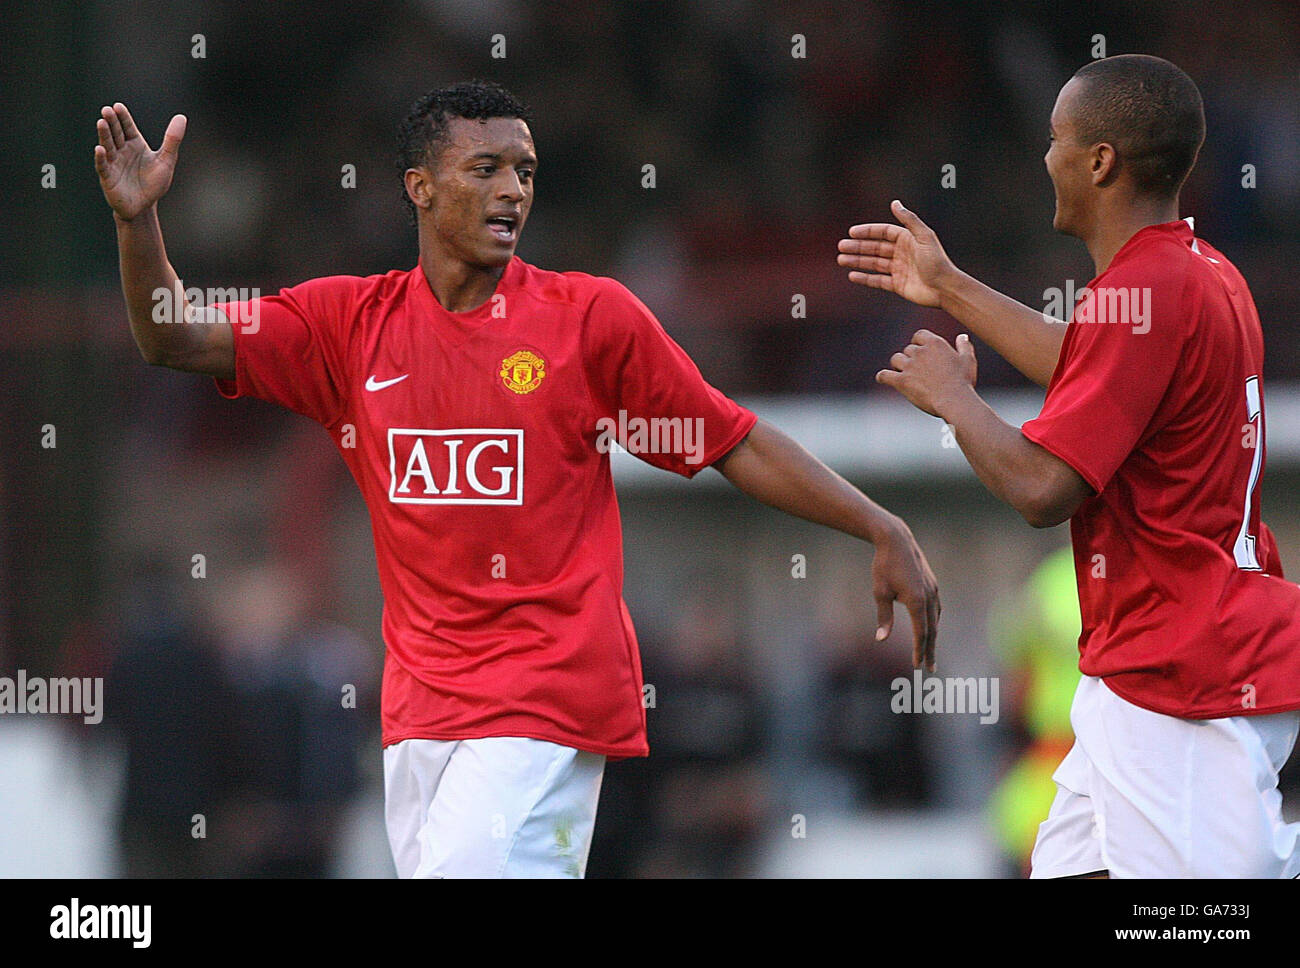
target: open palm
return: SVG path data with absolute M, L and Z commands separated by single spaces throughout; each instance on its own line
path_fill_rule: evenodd
M 892 292 L 918 305 L 935 307 L 940 305 L 940 292 L 937 287 L 942 277 L 956 270 L 934 232 L 912 213 L 895 200 L 891 208 L 902 224 L 870 223 L 852 226 L 849 237 L 838 242 L 838 265 L 850 269 L 849 278 L 856 283 Z
M 139 131 L 125 105 L 119 102 L 110 107 L 104 107 L 96 124 L 99 144 L 94 149 L 95 165 L 106 200 L 120 218 L 129 221 L 156 203 L 170 187 L 177 160 L 179 147 L 186 128 L 186 118 L 182 115 L 175 115 L 169 123 L 159 150 L 152 150 Z

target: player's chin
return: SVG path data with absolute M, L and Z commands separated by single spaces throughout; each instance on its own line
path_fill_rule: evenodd
M 1068 221 L 1058 202 L 1054 212 L 1052 225 L 1054 230 L 1059 233 L 1069 235 L 1070 233 Z
M 509 244 L 495 240 L 480 250 L 479 262 L 482 266 L 497 268 L 508 265 L 514 256 L 517 240 L 513 240 Z
M 517 229 L 509 239 L 503 239 L 490 234 L 484 247 L 484 254 L 508 263 L 514 255 L 520 238 L 520 234 Z

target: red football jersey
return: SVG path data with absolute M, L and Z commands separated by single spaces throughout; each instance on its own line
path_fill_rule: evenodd
M 235 335 L 236 379 L 217 383 L 226 397 L 253 395 L 303 413 L 326 427 L 356 480 L 370 512 L 384 606 L 383 744 L 416 738 L 532 737 L 618 758 L 647 753 L 639 651 L 624 599 L 621 528 L 607 451 L 614 440 L 654 465 L 690 477 L 734 447 L 753 428 L 755 416 L 710 386 L 641 301 L 613 279 L 540 270 L 515 257 L 505 270 L 494 295 L 476 310 L 451 314 L 436 301 L 421 267 L 368 277 L 337 276 L 315 279 L 248 303 L 223 304 Z
M 1070 521 L 1083 622 L 1080 668 L 1132 703 L 1168 715 L 1196 719 L 1300 709 L 1300 587 L 1284 580 L 1273 537 L 1260 521 L 1260 484 L 1265 460 L 1262 329 L 1244 278 L 1224 256 L 1196 237 L 1187 221 L 1144 227 L 1127 242 L 1075 307 L 1040 416 L 1024 424 L 1023 433 L 1071 465 L 1095 491 Z

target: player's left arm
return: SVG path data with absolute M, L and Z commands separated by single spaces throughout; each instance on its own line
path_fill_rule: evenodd
M 995 496 L 1011 506 L 1036 528 L 1052 527 L 1069 519 L 1094 490 L 1073 467 L 1001 419 L 975 392 L 976 362 L 972 343 L 963 333 L 955 348 L 935 333 L 920 329 L 909 345 L 890 359 L 891 368 L 879 371 L 876 380 L 897 390 L 916 407 L 952 425 L 955 438 L 978 477 Z
M 877 642 L 887 637 L 893 627 L 893 601 L 901 601 L 911 616 L 914 640 L 913 665 L 920 668 L 922 661 L 931 672 L 935 667 L 935 646 L 940 609 L 937 581 L 905 521 L 875 503 L 781 431 L 760 419 L 740 443 L 712 465 L 737 488 L 766 505 L 872 543 L 876 549 L 873 565 L 873 593 L 878 609 Z

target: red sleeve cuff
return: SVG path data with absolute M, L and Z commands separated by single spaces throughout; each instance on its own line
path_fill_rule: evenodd
M 712 465 L 739 444 L 752 430 L 758 419 L 756 414 L 744 407 L 737 405 L 739 420 L 733 432 L 711 451 L 705 454 L 704 458 L 698 465 L 684 465 L 683 475 L 689 479 L 697 475 L 701 470 Z
M 1033 425 L 1035 421 L 1030 421 L 1021 427 L 1022 434 L 1030 441 L 1042 447 L 1067 464 L 1080 475 L 1096 494 L 1101 494 L 1106 482 L 1101 481 L 1083 460 L 1055 441 L 1045 436 Z
M 241 385 L 241 378 L 240 327 L 232 319 L 232 314 L 228 307 L 232 304 L 226 303 L 214 303 L 211 308 L 219 309 L 231 323 L 231 327 L 235 360 L 235 378 L 228 380 L 215 377 L 213 379 L 219 393 L 226 399 L 236 399 L 245 395 L 246 391 Z

